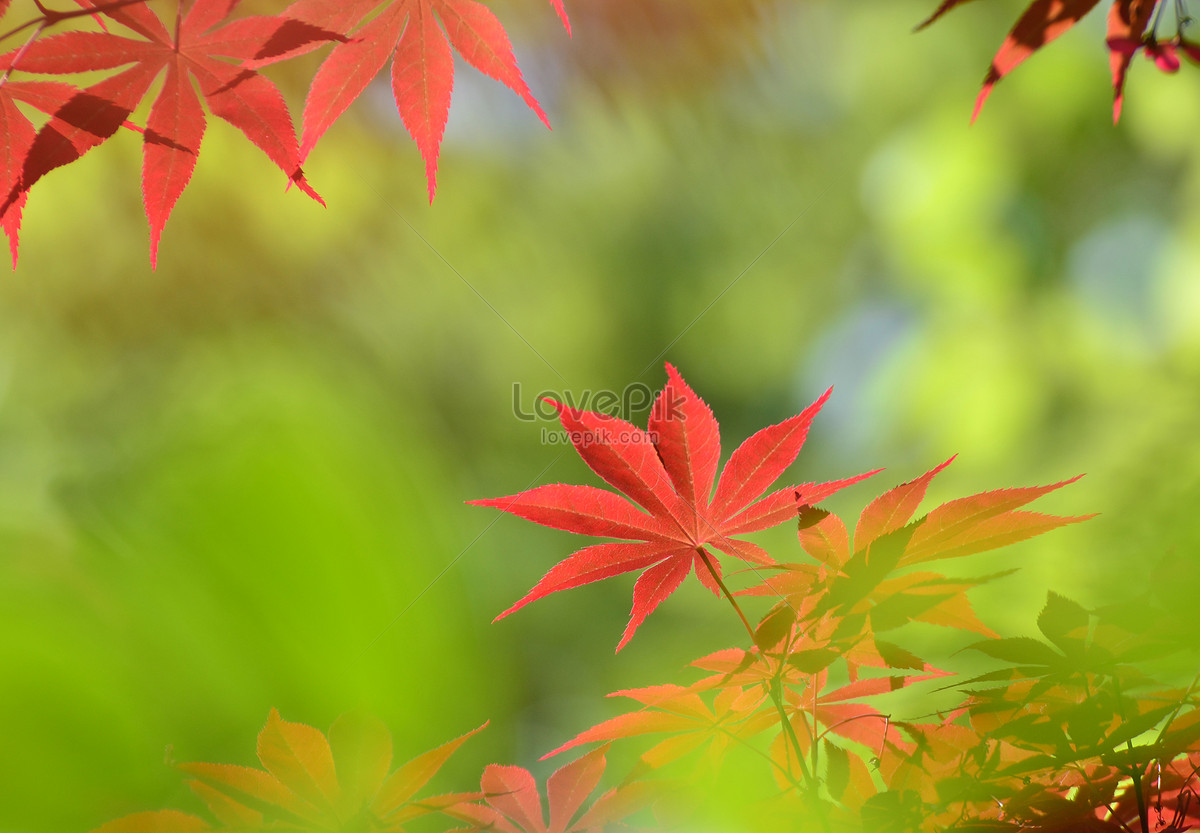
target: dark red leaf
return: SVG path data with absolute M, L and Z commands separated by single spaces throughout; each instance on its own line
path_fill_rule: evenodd
M 1040 48 L 1063 34 L 1071 28 L 1097 4 L 1099 0 L 1035 0 L 1022 15 L 994 57 L 977 100 L 971 121 L 975 120 L 996 83 L 1011 72 Z
M 1119 120 L 1123 104 L 1123 92 L 1127 72 L 1133 54 L 1141 44 L 1144 32 L 1151 19 L 1158 0 L 1114 0 L 1108 12 L 1107 40 L 1110 51 L 1110 65 L 1112 74 L 1114 95 L 1113 116 L 1114 124 Z
M 19 247 L 19 233 L 27 192 L 20 187 L 28 154 L 36 138 L 37 131 L 16 105 L 16 101 L 23 101 L 49 113 L 58 110 L 78 92 L 74 87 L 56 82 L 14 81 L 9 78 L 0 89 L 0 198 L 5 198 L 17 191 L 16 195 L 2 211 L 0 223 L 8 237 L 13 268 L 16 269 Z
M 933 13 L 916 27 L 917 31 L 925 28 L 940 18 L 955 7 L 965 4 L 971 0 L 943 0 Z

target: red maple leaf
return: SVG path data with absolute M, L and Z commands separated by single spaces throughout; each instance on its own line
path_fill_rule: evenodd
M 1123 101 L 1123 89 L 1128 68 L 1135 50 L 1128 48 L 1128 44 L 1140 44 L 1146 28 L 1149 24 L 1158 0 L 1116 0 L 1109 9 L 1107 39 L 1110 52 L 1110 62 L 1113 80 L 1114 98 L 1113 118 L 1115 123 L 1120 117 Z
M 55 168 L 73 161 L 117 132 L 160 76 L 166 75 L 144 128 L 143 192 L 151 236 L 151 262 L 155 263 L 160 234 L 176 202 L 192 175 L 207 121 L 192 81 L 196 82 L 211 112 L 238 128 L 286 173 L 291 181 L 319 202 L 320 198 L 304 179 L 294 128 L 283 97 L 274 84 L 250 67 L 266 64 L 309 43 L 339 38 L 334 33 L 294 20 L 262 16 L 245 17 L 222 25 L 241 0 L 195 0 L 185 12 L 185 2 L 179 5 L 178 18 L 169 26 L 144 4 L 103 9 L 103 13 L 140 37 L 130 38 L 108 32 L 73 31 L 33 42 L 25 49 L 0 58 L 0 68 L 9 69 L 19 56 L 19 70 L 37 73 L 77 73 L 133 65 L 82 90 L 58 108 L 33 141 L 24 160 L 21 181 L 11 186 L 3 209 L 9 212 L 38 179 Z
M 1020 17 L 994 57 L 977 100 L 972 120 L 977 117 L 996 83 L 1022 63 L 1044 45 L 1059 37 L 1071 28 L 1097 4 L 1100 0 L 1035 0 Z
M 1181 66 L 1180 52 L 1200 64 L 1200 46 L 1183 38 L 1183 30 L 1189 20 L 1182 5 L 1176 4 L 1176 33 L 1173 38 L 1160 40 L 1156 31 L 1157 25 L 1156 11 L 1161 12 L 1160 0 L 1114 0 L 1109 7 L 1106 37 L 1114 91 L 1113 120 L 1118 121 L 1122 110 L 1124 85 L 1132 57 L 1140 50 L 1164 72 L 1175 73 Z M 1034 0 L 1018 20 L 993 59 L 977 101 L 972 121 L 976 118 L 996 83 L 1044 46 L 1072 28 L 1098 4 L 1100 0 Z M 953 9 L 971 0 L 943 0 L 933 14 L 916 28 L 922 29 Z
M 452 813 L 470 822 L 478 828 L 503 833 L 599 833 L 648 803 L 655 796 L 649 784 L 634 782 L 610 789 L 597 798 L 585 812 L 579 812 L 596 787 L 606 767 L 605 747 L 601 747 L 558 769 L 548 778 L 546 786 L 549 820 L 547 825 L 542 802 L 534 777 L 528 770 L 515 766 L 488 765 L 482 775 L 480 784 L 487 804 L 462 805 Z
M 1039 49 L 1067 32 L 1098 4 L 1100 0 L 1035 0 L 1025 10 L 994 57 L 977 100 L 972 121 L 977 117 L 996 83 L 1033 55 Z M 1125 77 L 1133 53 L 1142 46 L 1142 37 L 1160 0 L 1114 0 L 1109 10 L 1107 39 L 1114 86 L 1114 122 L 1120 117 Z M 971 0 L 943 0 L 933 14 L 916 28 L 924 28 L 952 9 Z
M 475 0 L 392 0 L 356 31 L 352 39 L 337 46 L 320 67 L 307 96 L 304 110 L 301 158 L 306 158 L 319 139 L 361 93 L 392 56 L 391 85 L 399 114 L 425 160 L 430 201 L 435 193 L 438 154 L 448 116 L 454 75 L 452 47 L 479 71 L 505 84 L 522 98 L 549 128 L 549 121 L 524 80 L 502 24 L 486 6 Z M 298 0 L 284 14 L 325 29 L 344 32 L 358 25 L 379 8 L 379 0 Z M 550 0 L 570 32 L 561 0 Z
M 608 697 L 625 697 L 641 703 L 642 708 L 602 721 L 542 757 L 546 759 L 583 744 L 653 734 L 670 734 L 668 738 L 659 742 L 639 756 L 642 763 L 653 769 L 661 768 L 706 745 L 705 759 L 713 765 L 718 765 L 732 742 L 744 741 L 759 734 L 779 721 L 775 712 L 758 708 L 768 695 L 758 687 L 746 688 L 736 685 L 726 685 L 708 701 L 701 697 L 697 686 L 684 687 L 668 684 L 612 692 Z
M 612 492 L 588 486 L 556 484 L 540 486 L 509 497 L 471 501 L 473 505 L 492 506 L 541 524 L 580 534 L 623 539 L 634 543 L 604 543 L 581 549 L 550 570 L 528 594 L 497 618 L 501 618 L 546 595 L 634 570 L 643 570 L 634 588 L 632 614 L 617 650 L 625 646 L 644 619 L 676 589 L 692 569 L 703 584 L 718 594 L 719 563 L 708 554 L 706 545 L 755 565 L 775 563 L 760 547 L 735 536 L 769 528 L 796 517 L 795 492 L 811 505 L 875 472 L 826 483 L 784 487 L 764 497 L 758 497 L 796 460 L 812 420 L 828 397 L 829 391 L 800 414 L 756 433 L 735 450 L 717 480 L 720 445 L 718 425 L 711 411 L 668 363 L 668 382 L 653 403 L 646 432 L 616 417 L 575 409 L 551 400 L 574 447 L 591 469 L 638 506 Z

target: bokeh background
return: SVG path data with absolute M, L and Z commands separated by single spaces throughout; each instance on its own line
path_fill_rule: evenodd
M 514 762 L 548 773 L 537 757 L 618 708 L 600 695 L 615 689 L 675 680 L 690 659 L 741 641 L 736 621 L 697 586 L 687 586 L 656 613 L 622 654 L 612 655 L 628 611 L 631 577 L 561 594 L 494 625 L 489 622 L 580 541 L 464 502 L 549 482 L 597 482 L 570 450 L 543 442 L 553 423 L 517 419 L 538 393 L 659 388 L 669 359 L 715 408 L 728 450 L 759 427 L 785 418 L 835 386 L 794 471 L 798 482 L 888 468 L 831 503 L 852 515 L 875 493 L 960 454 L 931 490 L 931 502 L 991 488 L 1089 476 L 1039 504 L 1043 510 L 1100 517 L 962 567 L 968 575 L 1019 565 L 1021 572 L 979 590 L 975 607 L 1000 632 L 1028 634 L 1049 587 L 1091 605 L 1154 589 L 1178 615 L 1179 633 L 1195 632 L 1193 568 L 1200 532 L 1200 74 L 1191 65 L 1172 78 L 1137 59 L 1121 126 L 1113 128 L 1100 12 L 1000 85 L 975 126 L 967 123 L 982 74 L 1022 2 L 971 3 L 926 32 L 912 34 L 932 1 L 568 0 L 576 35 L 568 40 L 545 2 L 496 0 L 527 76 L 555 126 L 548 133 L 514 95 L 460 64 L 436 203 L 427 205 L 421 163 L 380 83 L 330 132 L 306 166 L 329 209 L 285 190 L 277 170 L 228 126 L 211 123 L 195 178 L 166 229 L 157 273 L 148 269 L 136 135 L 122 136 L 38 185 L 27 211 L 20 268 L 0 282 L 0 830 L 25 833 L 82 832 L 123 813 L 162 807 L 198 808 L 166 759 L 253 763 L 254 737 L 270 710 L 324 728 L 342 711 L 369 709 L 392 726 L 400 759 L 492 720 L 447 769 L 444 789 L 469 789 L 485 762 Z M 276 73 L 298 108 L 318 54 Z M 790 529 L 762 539 L 782 561 L 800 557 Z

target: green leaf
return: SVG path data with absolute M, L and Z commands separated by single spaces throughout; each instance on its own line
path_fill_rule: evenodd
M 373 811 L 382 818 L 400 809 L 436 774 L 449 758 L 466 740 L 486 727 L 489 723 L 485 723 L 475 729 L 434 749 L 417 756 L 392 773 L 380 790 L 373 804 Z
M 1086 636 L 1086 631 L 1089 621 L 1089 612 L 1078 604 L 1050 590 L 1046 603 L 1037 620 L 1038 628 L 1049 640 L 1062 649 L 1066 650 L 1067 645 L 1080 644 Z
M 925 661 L 904 649 L 892 643 L 876 639 L 875 646 L 881 656 L 890 668 L 904 668 L 920 670 L 925 670 Z
M 1105 745 L 1112 748 L 1134 739 L 1145 732 L 1150 731 L 1169 714 L 1177 709 L 1177 704 L 1168 704 L 1136 716 L 1122 723 L 1105 741 Z
M 1106 725 L 1111 721 L 1112 713 L 1094 696 L 1085 700 L 1065 710 L 1062 718 L 1069 736 L 1076 746 L 1084 748 L 1093 746 L 1101 740 Z
M 921 829 L 924 818 L 924 808 L 918 795 L 914 792 L 890 790 L 876 794 L 867 799 L 861 808 L 862 829 L 871 833 L 908 833 L 908 831 Z
M 290 790 L 315 806 L 332 810 L 340 795 L 332 754 L 328 741 L 320 731 L 307 725 L 282 720 L 277 710 L 272 709 L 266 725 L 258 737 L 258 756 L 264 767 Z
M 765 651 L 779 644 L 790 632 L 796 618 L 796 610 L 789 604 L 784 602 L 772 608 L 755 629 L 754 638 L 755 644 L 761 649 Z
M 802 530 L 808 529 L 820 523 L 831 514 L 829 511 L 809 505 L 803 505 L 799 507 L 798 514 L 799 521 L 798 528 Z
M 161 811 L 135 813 L 107 823 L 92 831 L 92 833 L 191 833 L 210 830 L 208 824 L 202 819 L 179 811 L 165 810 Z
M 349 713 L 338 718 L 329 729 L 329 740 L 336 764 L 338 781 L 342 789 L 342 805 L 345 816 L 353 816 L 374 798 L 385 781 L 391 767 L 393 751 L 391 735 L 384 724 L 377 718 L 365 714 Z
M 815 608 L 814 615 L 818 616 L 827 611 L 849 608 L 867 596 L 898 564 L 919 522 L 918 521 L 881 536 L 864 549 L 857 552 L 843 566 L 843 575 L 836 578 L 828 593 Z
M 833 798 L 841 799 L 849 785 L 850 777 L 850 766 L 849 753 L 841 747 L 834 744 L 826 739 L 823 744 L 826 767 L 826 787 Z
M 815 674 L 831 665 L 840 655 L 838 652 L 830 649 L 822 648 L 799 651 L 788 655 L 786 663 L 806 674 Z
M 967 647 L 976 650 L 994 658 L 1023 665 L 1055 666 L 1063 662 L 1063 657 L 1042 642 L 1028 637 L 1016 637 L 991 640 L 982 640 Z
M 307 818 L 318 812 L 316 808 L 304 801 L 268 772 L 244 766 L 195 762 L 177 764 L 178 769 L 198 779 L 206 785 L 223 793 L 257 811 L 275 814 L 286 813 L 291 818 Z
M 943 602 L 953 597 L 953 594 L 938 595 L 928 594 L 897 593 L 882 600 L 872 607 L 869 614 L 872 628 L 875 632 L 882 632 L 900 627 Z

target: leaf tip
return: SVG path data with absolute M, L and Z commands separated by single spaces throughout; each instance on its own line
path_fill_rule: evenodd
M 939 19 L 953 8 L 965 0 L 944 0 L 936 10 L 914 28 L 913 33 L 918 32 L 923 30 Z
M 989 97 L 995 85 L 997 79 L 992 77 L 994 74 L 994 70 L 985 82 L 977 98 L 976 103 L 970 121 L 973 125 L 977 120 L 985 103 Z
M 530 95 L 527 103 L 549 131 L 553 129 L 547 115 L 538 102 Z
M 433 204 L 437 188 L 437 164 L 438 160 L 436 147 L 432 154 L 426 157 L 426 168 L 427 188 L 430 206 Z
M 11 270 L 15 273 L 17 269 L 19 254 L 19 239 L 16 232 L 8 231 L 7 235 L 8 239 L 11 258 Z
M 570 21 L 566 11 L 562 0 L 550 0 L 553 7 L 566 31 L 569 38 L 573 37 Z
M 633 619 L 631 619 L 624 632 L 620 641 L 616 647 L 614 654 L 618 654 L 630 641 L 637 628 L 637 622 Z
M 294 184 L 302 191 L 323 207 L 327 208 L 325 201 L 320 195 L 309 183 L 306 178 L 302 169 L 298 166 L 289 178 L 289 185 Z

